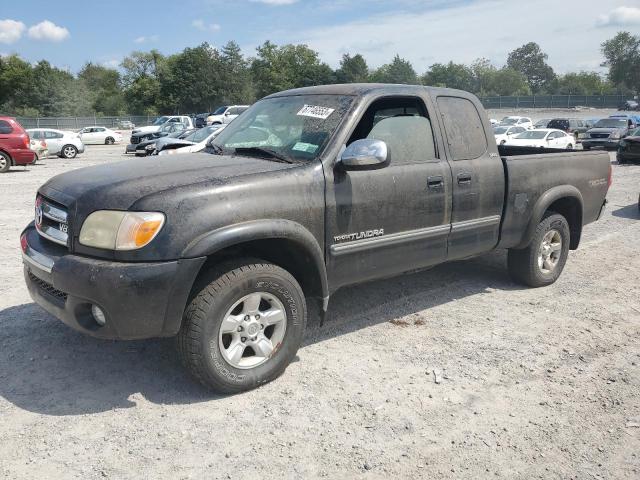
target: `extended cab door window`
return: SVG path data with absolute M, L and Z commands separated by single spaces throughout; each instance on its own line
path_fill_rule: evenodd
M 490 250 L 497 245 L 504 198 L 505 180 L 502 162 L 494 147 L 489 148 L 487 137 L 488 120 L 484 121 L 476 105 L 468 98 L 452 96 L 437 96 L 437 102 L 445 132 L 453 179 L 452 231 L 449 239 L 448 254 L 449 259 L 459 258 Z
M 431 118 L 422 99 L 415 97 L 387 97 L 373 102 L 361 117 L 346 143 L 366 138 L 384 141 L 388 149 L 388 164 L 385 168 L 345 170 L 338 165 L 329 176 L 327 190 L 327 241 L 329 251 L 328 266 L 336 284 L 343 285 L 367 278 L 382 277 L 440 262 L 445 259 L 451 201 L 451 175 L 448 162 L 439 160 L 435 145 Z

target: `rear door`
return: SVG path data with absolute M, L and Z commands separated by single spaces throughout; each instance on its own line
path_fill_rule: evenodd
M 14 129 L 10 122 L 6 120 L 0 119 L 0 146 L 7 150 L 12 150 L 17 148 L 17 143 L 16 139 L 17 135 L 14 134 Z
M 447 153 L 451 167 L 453 182 L 453 201 L 451 219 L 451 232 L 448 243 L 448 258 L 452 259 L 465 257 L 493 249 L 497 245 L 499 238 L 499 230 L 504 198 L 505 185 L 504 168 L 494 146 L 490 148 L 487 140 L 492 138 L 489 123 L 482 120 L 484 113 L 477 99 L 446 95 L 438 95 L 436 100 L 440 113 L 440 119 L 445 133 Z
M 50 154 L 55 154 L 59 153 L 62 147 L 63 135 L 62 133 L 56 132 L 51 130 L 47 130 L 43 132 Z

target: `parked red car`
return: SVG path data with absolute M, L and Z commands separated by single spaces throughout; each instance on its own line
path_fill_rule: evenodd
M 0 173 L 4 173 L 8 171 L 12 165 L 16 166 L 33 164 L 36 159 L 36 154 L 30 148 L 30 140 L 29 136 L 21 125 L 14 118 L 8 117 L 0 117 Z

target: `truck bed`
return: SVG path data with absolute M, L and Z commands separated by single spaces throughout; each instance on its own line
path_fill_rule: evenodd
M 595 221 L 599 216 L 605 200 L 611 166 L 608 152 L 561 151 L 554 149 L 543 149 L 524 147 L 500 147 L 499 151 L 504 166 L 506 191 L 499 248 L 514 248 L 523 247 L 530 233 L 531 219 L 542 214 L 539 210 L 543 204 L 549 205 L 556 195 L 560 197 L 570 194 L 582 204 L 582 226 Z M 579 235 L 572 235 L 571 248 L 577 248 Z

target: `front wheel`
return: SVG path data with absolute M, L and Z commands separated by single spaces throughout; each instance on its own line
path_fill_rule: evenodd
M 0 173 L 5 173 L 10 170 L 11 165 L 11 161 L 10 157 L 6 154 L 2 152 L 0 152 Z
M 573 145 L 570 143 L 568 144 L 567 144 L 566 148 L 567 150 L 571 150 L 573 149 Z
M 562 272 L 568 256 L 570 239 L 570 232 L 568 224 L 564 216 L 548 211 L 538 225 L 529 246 L 523 249 L 509 249 L 508 254 L 508 268 L 510 276 L 517 282 L 532 287 L 539 287 L 549 285 L 555 282 Z
M 105 145 L 113 145 L 115 142 L 114 138 L 110 137 L 107 137 L 105 140 Z
M 588 151 L 592 148 L 589 146 L 585 146 L 583 143 L 583 150 Z
M 258 261 L 246 261 L 230 265 L 208 275 L 211 282 L 201 281 L 203 285 L 187 306 L 182 327 L 177 338 L 178 353 L 183 363 L 203 385 L 221 393 L 235 393 L 251 389 L 273 380 L 281 374 L 293 359 L 302 341 L 307 318 L 305 297 L 298 283 L 292 275 L 278 266 Z

